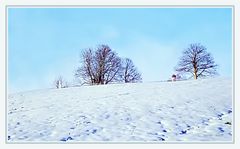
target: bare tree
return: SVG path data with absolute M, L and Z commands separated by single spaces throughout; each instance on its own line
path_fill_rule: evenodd
M 63 86 L 63 80 L 62 76 L 59 76 L 58 78 L 54 80 L 54 86 L 57 88 L 62 88 Z
M 96 76 L 97 75 L 96 72 L 96 61 L 94 59 L 94 55 L 93 50 L 89 48 L 89 49 L 84 50 L 81 54 L 80 56 L 81 60 L 81 67 L 80 67 L 76 70 L 75 77 L 81 77 L 83 79 L 84 83 L 90 84 L 94 84 L 97 83 Z
M 108 84 L 108 83 L 116 81 L 118 77 L 118 73 L 120 72 L 121 66 L 121 58 L 113 51 L 112 51 L 110 47 L 106 45 L 99 45 L 97 49 L 95 51 L 91 49 L 84 50 L 80 56 L 82 60 L 81 62 L 81 66 L 77 69 L 75 76 L 77 77 L 81 77 L 84 81 L 85 83 L 90 84 Z
M 125 83 L 134 82 L 141 82 L 142 80 L 141 75 L 138 71 L 136 67 L 134 65 L 131 59 L 127 58 L 123 59 L 123 64 L 122 69 L 123 69 L 122 71 L 123 75 L 123 79 Z
M 59 89 L 60 88 L 68 88 L 69 86 L 69 84 L 66 80 L 65 81 L 61 75 L 59 76 L 55 79 L 53 83 L 55 87 Z
M 97 49 L 95 56 L 96 56 L 96 60 L 98 65 L 97 79 L 99 84 L 108 84 L 109 82 L 113 82 L 117 80 L 117 75 L 119 72 L 121 68 L 121 59 L 122 58 L 118 57 L 117 53 L 116 53 L 110 49 L 110 47 L 106 45 L 100 45 Z
M 216 70 L 217 66 L 215 63 L 213 58 L 209 52 L 208 54 L 206 47 L 200 44 L 190 44 L 190 46 L 183 52 L 183 56 L 181 57 L 177 67 L 176 66 L 176 71 L 180 72 L 181 73 L 187 73 L 191 74 L 192 77 L 194 77 L 194 79 L 198 79 L 198 77 L 201 77 L 215 75 L 217 74 Z

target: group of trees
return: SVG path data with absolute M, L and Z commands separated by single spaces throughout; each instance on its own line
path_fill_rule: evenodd
M 100 45 L 95 49 L 89 48 L 82 51 L 81 56 L 80 54 L 81 63 L 80 67 L 76 70 L 75 77 L 77 77 L 81 78 L 84 83 L 94 85 L 103 84 L 107 84 L 113 82 L 123 82 L 127 83 L 132 82 L 141 82 L 142 79 L 140 74 L 130 58 L 120 58 L 116 52 L 111 49 L 108 45 Z
M 89 48 L 82 51 L 80 55 L 80 67 L 76 70 L 75 77 L 80 79 L 83 84 L 97 85 L 102 84 L 108 84 L 112 82 L 123 82 L 127 83 L 134 82 L 141 82 L 142 80 L 141 73 L 139 73 L 136 67 L 131 59 L 127 58 L 120 58 L 116 52 L 111 49 L 108 45 L 100 45 L 95 49 Z M 217 65 L 214 60 L 210 53 L 207 52 L 207 48 L 199 43 L 190 44 L 190 45 L 187 49 L 183 51 L 182 57 L 180 59 L 178 64 L 175 68 L 175 70 L 179 74 L 174 75 L 177 79 L 182 77 L 183 75 L 187 75 L 191 78 L 197 79 L 200 77 L 212 76 L 217 74 Z M 54 82 L 55 87 L 58 88 L 68 87 L 67 81 L 66 83 L 60 75 Z

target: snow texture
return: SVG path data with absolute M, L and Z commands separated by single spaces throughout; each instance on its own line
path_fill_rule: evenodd
M 223 142 L 232 142 L 232 83 L 231 79 L 225 78 L 214 78 L 208 79 L 169 82 L 161 82 L 122 84 L 116 84 L 92 86 L 87 86 L 58 89 L 50 89 L 25 92 L 8 95 L 8 108 L 7 119 L 8 123 L 7 130 L 7 142 L 100 142 L 165 142 L 196 142 L 200 141 Z

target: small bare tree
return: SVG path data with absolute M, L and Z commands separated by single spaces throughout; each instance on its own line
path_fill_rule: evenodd
M 138 71 L 136 67 L 134 65 L 131 59 L 127 58 L 124 58 L 122 63 L 123 63 L 122 71 L 123 75 L 123 79 L 125 83 L 134 82 L 141 82 L 142 80 L 141 75 Z
M 190 44 L 190 46 L 183 52 L 183 56 L 181 57 L 177 67 L 176 66 L 176 71 L 180 72 L 181 73 L 190 73 L 194 79 L 198 79 L 198 77 L 201 77 L 215 75 L 217 74 L 216 70 L 217 66 L 215 63 L 213 58 L 209 52 L 208 54 L 206 47 L 205 47 L 200 44 Z
M 59 76 L 58 78 L 54 80 L 54 86 L 59 89 L 60 88 L 64 87 L 63 86 L 63 80 L 62 76 Z
M 56 78 L 53 83 L 55 87 L 59 89 L 60 88 L 68 88 L 69 87 L 69 83 L 65 80 L 64 80 L 62 76 L 60 76 Z

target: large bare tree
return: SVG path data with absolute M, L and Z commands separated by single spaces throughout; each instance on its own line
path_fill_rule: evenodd
M 141 82 L 142 80 L 141 75 L 138 71 L 134 64 L 133 63 L 131 59 L 127 58 L 124 58 L 122 64 L 123 62 L 122 71 L 123 76 L 122 76 L 125 83 L 134 82 Z
M 183 53 L 182 57 L 181 57 L 177 67 L 176 66 L 176 71 L 178 71 L 180 73 L 187 73 L 191 74 L 192 77 L 194 77 L 194 79 L 198 79 L 200 77 L 211 76 L 217 74 L 216 67 L 217 69 L 217 64 L 215 64 L 214 59 L 211 55 L 211 54 L 207 52 L 207 48 L 204 46 L 198 43 L 194 43 L 196 44 L 190 44 L 190 45 Z
M 99 45 L 97 49 L 95 51 L 91 49 L 87 49 L 82 52 L 80 56 L 81 60 L 81 67 L 78 68 L 75 74 L 76 77 L 81 77 L 85 83 L 90 84 L 107 84 L 118 80 L 118 75 L 121 69 L 121 58 L 113 51 L 112 51 L 110 47 L 106 45 Z
M 118 80 L 118 73 L 120 72 L 121 66 L 121 59 L 117 54 L 116 52 L 112 51 L 110 47 L 106 45 L 99 45 L 97 49 L 95 55 L 95 59 L 97 63 L 98 67 L 97 75 L 97 79 L 99 84 L 108 84 L 109 82 L 113 82 Z
M 80 56 L 81 59 L 80 64 L 81 62 L 81 67 L 80 67 L 76 70 L 75 77 L 79 78 L 80 76 L 81 78 L 82 80 L 83 78 L 83 82 L 89 84 L 93 84 L 97 83 L 96 76 L 97 75 L 96 72 L 97 70 L 96 65 L 96 61 L 94 59 L 94 54 L 93 50 L 89 48 L 90 49 L 87 49 L 83 50 Z

